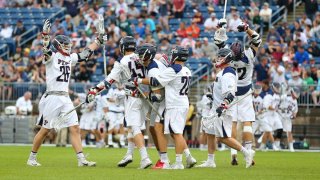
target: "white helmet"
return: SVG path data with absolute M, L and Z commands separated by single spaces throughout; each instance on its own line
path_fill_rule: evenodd
M 260 95 L 260 94 L 262 90 L 262 86 L 259 84 L 254 84 L 253 87 L 253 93 L 256 95 Z

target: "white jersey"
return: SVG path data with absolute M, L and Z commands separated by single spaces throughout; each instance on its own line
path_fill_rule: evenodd
M 262 119 L 262 114 L 261 114 L 263 111 L 264 110 L 263 105 L 263 98 L 262 100 L 261 96 L 254 97 L 253 95 L 253 103 L 256 116 L 256 118 L 260 119 L 261 117 Z
M 237 86 L 238 86 L 236 94 L 236 96 L 240 96 L 245 94 L 251 89 L 252 85 L 252 80 L 254 65 L 255 59 L 254 50 L 251 48 L 249 48 L 244 50 L 244 57 L 239 61 L 233 61 L 231 64 L 232 67 L 235 68 L 238 74 L 238 81 Z
M 124 112 L 124 107 L 125 93 L 124 89 L 120 89 L 117 88 L 113 89 L 109 89 L 108 94 L 106 96 L 107 100 L 108 100 L 108 105 L 109 111 L 118 112 Z M 114 102 L 109 101 L 108 99 L 113 99 L 116 101 Z
M 158 60 L 155 59 L 151 61 L 147 68 L 147 76 L 150 77 L 156 77 L 158 76 L 168 68 L 162 63 Z M 164 88 L 161 89 L 161 94 L 164 99 L 165 94 L 164 93 Z M 157 88 L 152 88 L 155 89 L 159 89 Z
M 174 108 L 189 108 L 189 102 L 188 97 L 189 87 L 191 79 L 191 74 L 190 70 L 186 67 L 178 64 L 174 64 L 167 68 L 156 77 L 159 82 L 160 82 L 161 86 L 165 87 L 165 95 L 166 107 L 167 109 Z
M 230 93 L 234 95 L 237 90 L 237 81 L 238 79 L 236 71 L 231 67 L 227 67 L 222 70 L 216 75 L 216 81 L 214 82 L 213 95 L 213 105 L 215 108 L 219 107 L 224 100 L 226 96 Z
M 69 83 L 71 75 L 71 67 L 75 65 L 78 61 L 78 55 L 75 53 L 73 53 L 69 56 L 62 55 L 60 52 L 53 52 L 51 58 L 47 61 L 43 61 L 46 67 L 46 79 L 47 91 L 61 91 L 68 92 L 69 87 Z
M 278 109 L 279 104 L 280 100 L 280 96 L 276 94 L 267 94 L 263 99 L 263 108 L 266 109 L 266 115 L 271 115 L 271 116 L 275 114 L 276 113 L 275 110 L 269 110 L 269 108 L 270 106 L 275 109 Z
M 97 95 L 95 98 L 95 105 L 96 119 L 97 117 L 99 121 L 100 120 L 103 118 L 104 114 L 104 108 L 108 107 L 108 105 L 106 95 L 102 96 L 101 95 Z
M 296 99 L 293 99 L 291 95 L 287 95 L 289 96 L 285 96 L 285 98 L 283 98 L 280 102 L 279 106 L 279 110 L 283 117 L 289 118 L 296 114 L 298 111 L 298 104 Z

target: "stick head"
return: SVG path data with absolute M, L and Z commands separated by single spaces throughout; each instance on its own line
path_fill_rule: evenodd
M 98 20 L 97 27 L 96 28 L 99 34 L 105 34 L 104 19 L 102 15 L 100 15 L 98 16 Z

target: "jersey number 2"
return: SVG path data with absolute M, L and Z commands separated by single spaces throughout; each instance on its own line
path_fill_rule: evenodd
M 185 76 L 181 77 L 181 83 L 183 83 L 183 85 L 182 89 L 181 89 L 179 94 L 182 95 L 188 95 L 189 90 L 190 80 L 191 80 L 189 76 Z
M 242 68 L 237 68 L 237 72 L 239 73 L 239 77 L 238 80 L 242 80 L 246 77 L 244 77 L 246 73 L 246 68 L 244 67 Z
M 63 73 L 59 76 L 58 76 L 56 80 L 60 82 L 68 82 L 70 73 L 70 67 L 68 66 L 60 66 L 60 72 L 61 72 Z

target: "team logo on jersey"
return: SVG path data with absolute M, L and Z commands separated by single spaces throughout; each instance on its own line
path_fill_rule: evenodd
M 47 125 L 48 123 L 48 121 L 46 119 L 44 122 L 44 125 Z
M 69 65 L 69 62 L 64 61 L 60 59 L 58 59 L 58 64 L 65 65 Z

